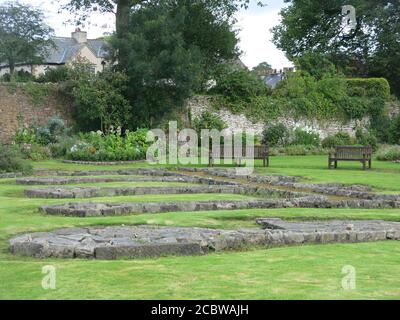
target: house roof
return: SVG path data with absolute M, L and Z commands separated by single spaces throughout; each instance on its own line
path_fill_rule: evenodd
M 49 47 L 47 51 L 47 55 L 44 59 L 43 64 L 65 64 L 68 60 L 76 55 L 80 50 L 86 46 L 91 50 L 96 57 L 101 58 L 107 58 L 107 47 L 108 45 L 105 40 L 101 38 L 97 39 L 89 39 L 84 43 L 78 43 L 74 38 L 62 37 L 53 37 L 54 46 Z M 0 68 L 8 67 L 7 63 L 1 63 Z
M 264 78 L 264 82 L 270 87 L 274 90 L 278 83 L 284 79 L 284 73 L 276 73 L 278 74 L 273 74 L 269 75 Z
M 55 37 L 52 39 L 55 45 L 55 46 L 48 49 L 48 54 L 44 61 L 45 64 L 63 64 L 79 52 L 82 48 L 86 46 L 94 53 L 96 57 L 101 58 L 105 58 L 107 54 L 107 43 L 102 39 L 88 39 L 86 43 L 78 43 L 75 39 L 71 38 L 59 37 Z

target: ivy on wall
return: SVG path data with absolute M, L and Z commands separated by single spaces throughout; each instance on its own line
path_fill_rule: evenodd
M 32 103 L 35 107 L 39 107 L 44 105 L 48 98 L 51 94 L 53 92 L 56 90 L 56 85 L 49 83 L 44 84 L 40 83 L 32 82 L 28 82 L 22 85 L 21 86 L 22 90 L 30 97 Z
M 356 119 L 361 119 L 368 116 L 373 117 L 381 116 L 384 112 L 385 104 L 390 98 L 390 87 L 388 81 L 382 78 L 358 78 L 348 79 L 343 76 L 335 74 L 330 74 L 318 79 L 306 72 L 301 71 L 290 73 L 286 76 L 285 80 L 278 84 L 277 88 L 273 91 L 256 89 L 262 81 L 257 82 L 253 77 L 245 76 L 243 71 L 232 72 L 221 77 L 222 79 L 212 91 L 216 94 L 213 105 L 217 109 L 224 107 L 235 113 L 243 113 L 250 119 L 254 121 L 262 121 L 273 120 L 280 116 L 290 116 L 296 118 L 305 118 L 323 120 L 340 120 L 344 122 Z M 227 88 L 231 84 L 238 89 L 232 94 Z

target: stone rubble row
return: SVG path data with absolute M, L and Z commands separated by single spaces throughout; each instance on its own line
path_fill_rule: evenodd
M 39 258 L 83 258 L 109 260 L 121 258 L 131 258 L 156 257 L 170 255 L 200 255 L 215 251 L 234 250 L 243 249 L 253 246 L 271 247 L 310 244 L 345 243 L 352 243 L 372 241 L 395 240 L 400 240 L 400 230 L 399 223 L 386 224 L 380 228 L 356 228 L 361 222 L 343 222 L 356 225 L 355 230 L 346 230 L 342 227 L 330 232 L 320 231 L 294 232 L 286 230 L 258 229 L 222 230 L 198 228 L 156 227 L 152 226 L 71 228 L 57 230 L 52 232 L 44 232 L 27 234 L 15 237 L 10 240 L 10 250 L 14 254 Z
M 280 197 L 289 198 L 305 196 L 307 194 L 296 192 L 286 191 L 277 189 L 254 187 L 243 185 L 218 185 L 203 185 L 167 187 L 75 187 L 37 188 L 24 190 L 24 194 L 28 197 L 33 198 L 51 198 L 60 199 L 105 197 L 120 196 L 142 195 L 151 194 L 206 194 L 210 193 L 229 194 L 239 194 L 255 196 L 270 197 Z
M 20 177 L 24 174 L 20 173 L 0 173 L 0 179 L 8 179 Z
M 313 184 L 305 183 L 299 183 L 297 177 L 273 176 L 252 175 L 244 176 L 236 175 L 234 170 L 226 169 L 204 168 L 179 168 L 179 170 L 193 172 L 201 172 L 212 175 L 232 179 L 239 179 L 257 183 L 266 183 L 274 186 L 294 189 L 299 190 L 336 196 L 372 200 L 383 200 L 400 201 L 400 195 L 382 194 L 378 194 L 372 193 L 370 187 L 361 185 L 346 185 L 339 183 Z
M 372 200 L 356 199 L 336 201 L 332 201 L 323 196 L 308 196 L 299 198 L 285 199 L 240 200 L 189 201 L 167 202 L 143 202 L 121 203 L 70 203 L 58 205 L 46 205 L 40 207 L 40 211 L 50 215 L 58 215 L 82 217 L 108 216 L 155 213 L 180 212 L 210 211 L 223 210 L 259 209 L 280 208 L 361 208 L 365 209 L 388 208 L 400 208 L 400 202 L 388 200 Z

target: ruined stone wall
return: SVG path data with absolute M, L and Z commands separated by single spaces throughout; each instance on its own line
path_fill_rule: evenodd
M 50 117 L 54 115 L 59 115 L 69 123 L 71 122 L 71 103 L 62 95 L 56 89 L 51 91 L 48 96 L 44 97 L 42 101 L 35 101 L 34 97 L 25 90 L 24 89 L 24 84 L 19 84 L 13 85 L 0 83 L 0 141 L 6 143 L 10 143 L 15 133 L 20 126 L 28 126 L 31 124 L 45 124 Z
M 252 129 L 258 135 L 262 134 L 265 124 L 264 122 L 252 122 L 244 114 L 234 114 L 227 109 L 215 110 L 212 109 L 210 98 L 206 96 L 197 96 L 188 101 L 187 106 L 190 111 L 192 119 L 198 118 L 203 112 L 207 110 L 218 116 L 228 125 L 228 129 L 235 131 L 233 132 L 243 131 L 247 129 Z M 322 139 L 330 135 L 332 135 L 340 131 L 347 132 L 353 137 L 355 134 L 355 129 L 360 126 L 366 126 L 369 122 L 368 118 L 361 120 L 351 121 L 347 123 L 343 123 L 340 121 L 319 121 L 315 119 L 305 119 L 297 120 L 289 117 L 281 117 L 271 122 L 284 123 L 289 128 L 295 128 L 299 127 L 301 128 L 312 129 L 312 131 L 318 132 Z

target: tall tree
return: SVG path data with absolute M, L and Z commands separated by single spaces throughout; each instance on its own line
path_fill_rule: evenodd
M 200 62 L 202 58 L 198 47 L 186 44 L 183 34 L 185 27 L 185 18 L 187 14 L 184 7 L 173 12 L 167 4 L 154 5 L 150 4 L 140 10 L 131 12 L 126 37 L 122 39 L 117 37 L 112 38 L 111 43 L 124 59 L 119 61 L 117 69 L 124 70 L 129 78 L 129 85 L 126 94 L 130 101 L 133 108 L 131 126 L 144 125 L 154 125 L 166 114 L 181 106 L 183 102 L 197 86 L 201 70 Z
M 131 11 L 140 9 L 143 5 L 160 3 L 160 0 L 70 0 L 68 4 L 62 7 L 77 14 L 81 18 L 77 20 L 84 20 L 89 16 L 91 12 L 95 11 L 115 13 L 116 17 L 116 33 L 119 38 L 123 38 L 128 27 L 129 21 L 129 16 Z M 201 0 L 200 2 L 205 2 L 208 6 L 213 8 L 214 13 L 227 17 L 232 17 L 239 7 L 247 7 L 250 1 L 251 0 Z
M 118 63 L 115 69 L 125 72 L 129 80 L 125 95 L 129 100 L 132 107 L 130 127 L 134 128 L 138 125 L 154 125 L 165 115 L 172 112 L 183 105 L 183 101 L 209 79 L 214 69 L 222 62 L 236 57 L 238 53 L 236 47 L 238 40 L 230 19 L 228 15 L 224 15 L 212 6 L 203 1 L 183 0 L 161 0 L 141 4 L 140 10 L 130 10 L 128 24 L 124 31 L 124 38 L 117 35 L 109 38 Z
M 400 95 L 399 76 L 400 61 L 399 57 L 400 47 L 400 1 L 396 0 L 328 0 L 324 1 L 316 0 L 284 0 L 291 4 L 281 11 L 282 19 L 281 24 L 274 28 L 274 43 L 292 59 L 300 56 L 309 51 L 328 54 L 330 59 L 347 74 L 359 75 L 384 76 L 391 82 L 393 91 Z M 351 31 L 346 25 L 345 20 L 347 13 L 343 13 L 341 8 L 345 5 L 352 5 L 355 9 L 357 24 Z
M 0 62 L 4 62 L 8 64 L 11 76 L 13 76 L 15 70 L 15 66 L 19 63 L 34 64 L 39 63 L 49 47 L 52 43 L 50 37 L 52 33 L 52 29 L 45 24 L 43 14 L 40 10 L 24 5 L 17 3 L 7 3 L 4 5 L 0 6 Z

